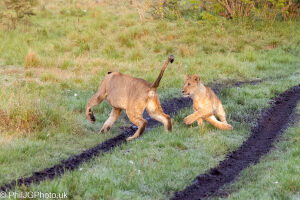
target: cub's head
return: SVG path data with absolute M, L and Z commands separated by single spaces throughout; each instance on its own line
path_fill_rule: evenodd
M 185 78 L 184 85 L 182 89 L 182 92 L 183 96 L 187 97 L 193 95 L 199 85 L 200 81 L 199 76 L 197 75 L 193 75 L 192 77 L 188 75 L 186 75 Z

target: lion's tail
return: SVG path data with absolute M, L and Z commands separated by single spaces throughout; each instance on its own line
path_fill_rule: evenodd
M 170 55 L 162 68 L 160 73 L 158 77 L 154 83 L 152 84 L 151 88 L 157 88 L 159 85 L 161 79 L 163 75 L 165 70 L 167 67 L 170 61 L 172 64 L 174 60 L 174 56 L 172 55 Z
M 214 126 L 222 130 L 232 130 L 233 128 L 230 124 L 223 122 L 218 121 L 215 117 L 216 116 L 211 116 L 207 118 L 204 119 L 213 125 Z

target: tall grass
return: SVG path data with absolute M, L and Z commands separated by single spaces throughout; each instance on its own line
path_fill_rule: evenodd
M 41 96 L 40 97 L 38 92 L 32 91 L 37 88 L 32 88 L 19 86 L 15 88 L 1 88 L 0 101 L 0 131 L 5 133 L 6 132 L 13 134 L 22 134 L 39 133 L 43 131 L 71 133 L 79 130 L 77 119 L 72 112 L 68 110 L 63 106 L 53 102 L 53 99 Z

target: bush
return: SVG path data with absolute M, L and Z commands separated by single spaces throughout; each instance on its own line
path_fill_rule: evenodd
M 197 0 L 184 0 L 186 1 L 178 0 L 155 0 L 157 1 L 152 1 L 152 3 L 148 12 L 155 18 L 160 18 L 177 19 L 182 17 L 199 19 L 200 18 L 201 8 L 199 5 Z
M 255 6 L 254 8 L 256 17 L 270 20 L 274 21 L 277 17 L 283 18 L 285 20 L 295 19 L 300 16 L 299 15 L 300 1 L 298 0 L 260 0 L 255 2 Z
M 34 6 L 38 5 L 38 0 L 2 0 L 0 7 L 0 23 L 6 26 L 10 29 L 15 29 L 16 27 L 17 22 L 21 21 L 22 20 L 27 16 L 34 15 L 33 10 Z
M 181 17 L 191 17 L 197 19 L 201 19 L 209 13 L 212 15 L 217 15 L 232 19 L 235 18 L 241 18 L 250 17 L 256 19 L 265 19 L 273 21 L 277 18 L 281 18 L 285 20 L 294 19 L 299 17 L 299 13 L 300 1 L 298 0 L 157 0 L 152 2 L 149 12 L 153 17 L 158 18 L 162 18 L 175 19 Z M 204 11 L 206 14 L 202 15 Z

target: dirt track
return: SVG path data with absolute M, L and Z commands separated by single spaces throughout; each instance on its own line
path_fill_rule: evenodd
M 40 171 L 34 172 L 33 171 L 32 176 L 19 178 L 20 179 L 10 181 L 9 183 L 0 186 L 0 191 L 6 191 L 11 190 L 17 186 L 15 185 L 24 185 L 28 186 L 34 183 L 36 184 L 44 180 L 48 179 L 52 179 L 60 176 L 66 172 L 64 171 L 71 171 L 77 169 L 82 163 L 87 162 L 93 159 L 93 158 L 111 150 L 120 145 L 126 142 L 126 138 L 134 133 L 136 129 L 136 125 L 132 125 L 129 127 L 123 128 L 121 133 L 113 138 L 109 139 L 98 145 L 82 152 L 82 153 L 72 156 L 69 158 L 60 162 L 60 163 L 49 168 L 44 169 Z M 163 103 L 162 106 L 164 111 L 172 116 L 178 111 L 184 108 L 192 105 L 192 100 L 188 98 L 175 98 Z M 223 88 L 238 87 L 247 84 L 253 85 L 262 82 L 262 80 L 253 80 L 255 81 L 238 82 L 224 85 L 218 84 L 212 86 L 213 90 L 217 93 Z M 160 123 L 152 119 L 146 114 L 144 114 L 144 118 L 148 121 L 147 130 L 148 130 L 157 126 L 161 124 Z
M 277 96 L 272 103 L 270 108 L 263 111 L 261 117 L 258 121 L 255 127 L 252 128 L 250 137 L 236 150 L 227 155 L 225 160 L 222 161 L 216 168 L 210 169 L 207 173 L 199 175 L 193 182 L 192 184 L 182 191 L 176 193 L 172 200 L 195 200 L 202 199 L 209 196 L 214 195 L 218 192 L 220 188 L 226 184 L 231 183 L 239 174 L 243 170 L 252 164 L 257 163 L 262 156 L 269 152 L 272 147 L 274 142 L 288 126 L 290 120 L 294 109 L 297 105 L 297 103 L 300 99 L 300 85 L 291 88 Z
M 79 154 L 72 156 L 66 160 L 60 161 L 62 162 L 49 168 L 47 168 L 37 172 L 34 172 L 32 176 L 24 178 L 21 178 L 16 181 L 11 181 L 11 182 L 0 187 L 0 191 L 7 191 L 13 189 L 17 185 L 21 185 L 23 184 L 27 186 L 34 183 L 38 183 L 46 179 L 52 179 L 56 177 L 61 176 L 66 171 L 71 171 L 76 169 L 83 163 L 88 161 L 101 154 L 109 151 L 122 144 L 122 143 L 126 143 L 126 138 L 134 134 L 137 128 L 133 125 L 129 126 L 131 127 L 123 128 L 122 133 L 112 138 L 107 140 L 102 143 Z M 163 110 L 172 116 L 179 110 L 186 107 L 191 106 L 193 100 L 186 98 L 176 98 L 168 101 L 162 104 Z M 145 112 L 144 118 L 148 120 L 147 130 L 161 124 L 155 120 L 151 119 Z

